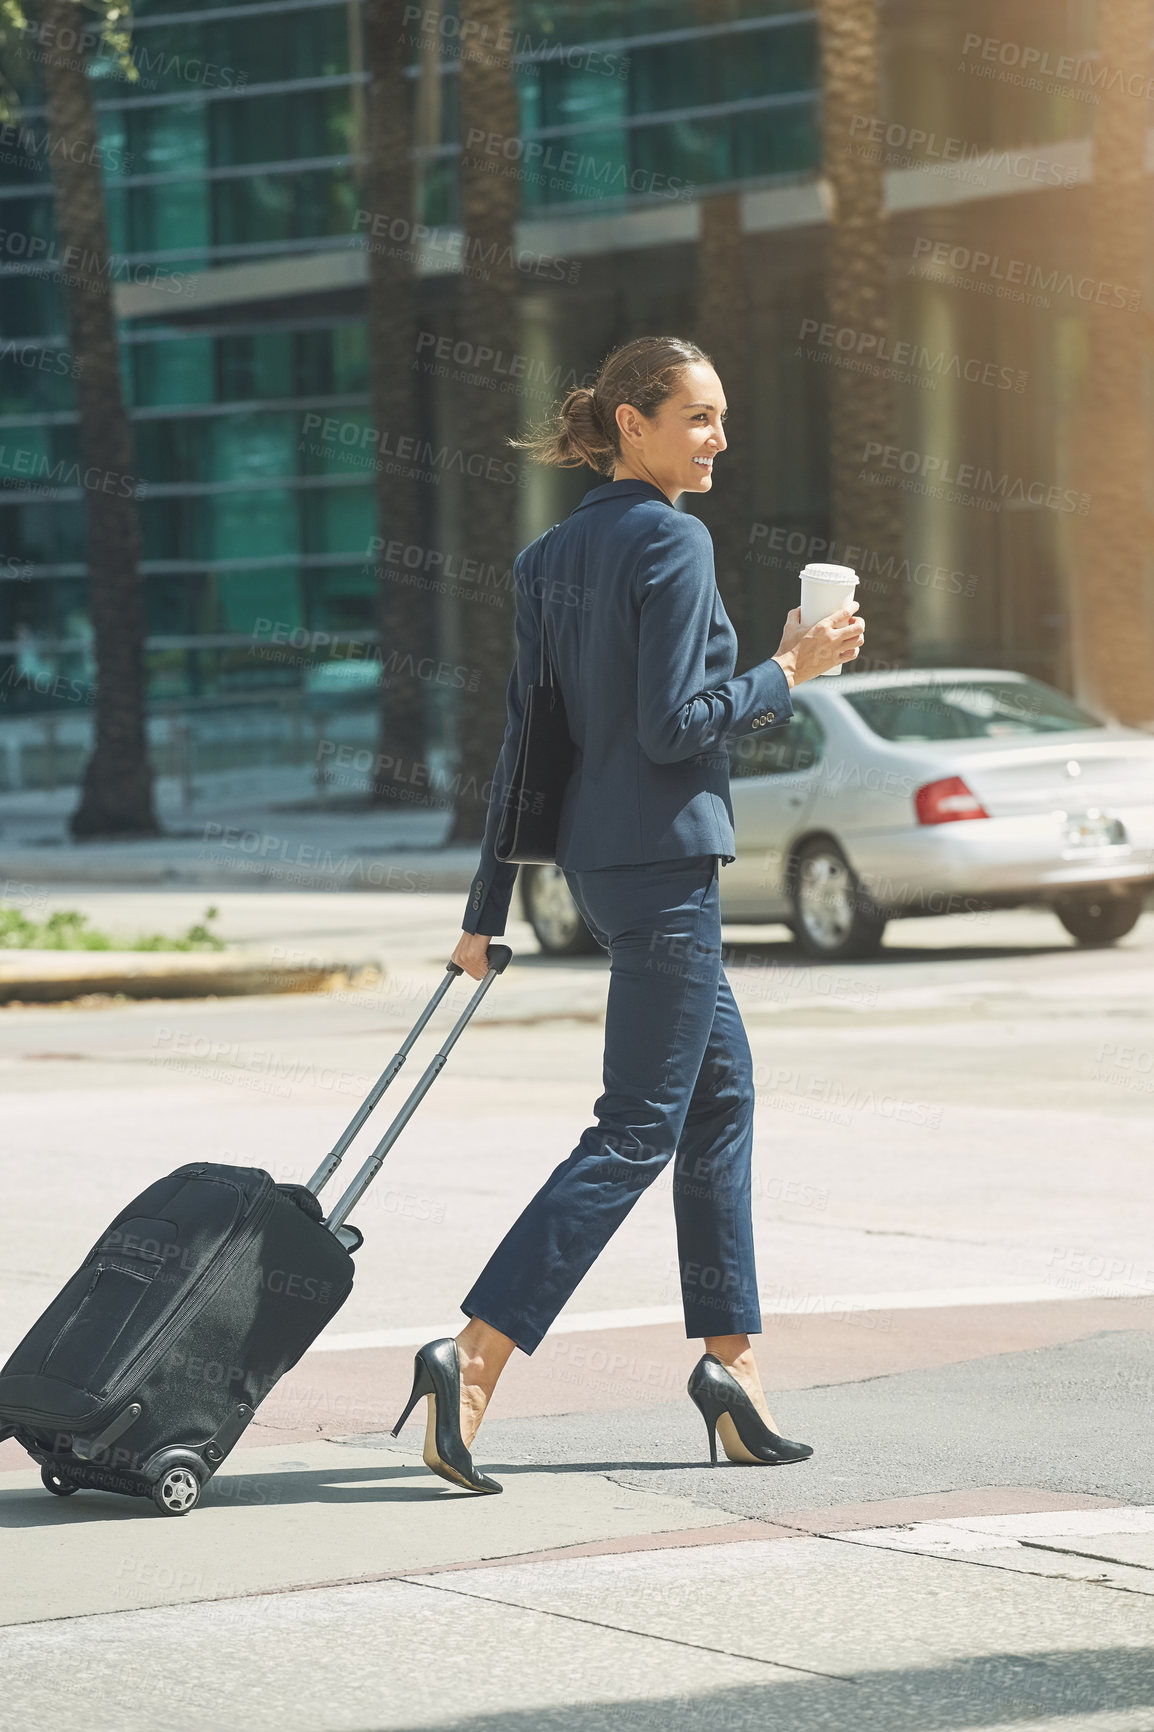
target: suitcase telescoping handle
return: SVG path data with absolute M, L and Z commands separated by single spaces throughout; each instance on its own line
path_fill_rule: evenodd
M 513 951 L 504 944 L 490 944 L 487 951 L 489 968 L 451 1030 L 384 1135 L 324 1222 L 330 1231 L 338 1235 L 347 1218 L 378 1173 L 388 1153 L 447 1060 L 448 1054 L 495 978 L 510 962 Z M 406 1038 L 306 1188 L 317 1195 L 341 1163 L 343 1156 L 404 1064 L 409 1052 L 455 979 L 465 971 L 451 960 L 446 967 L 446 975 Z

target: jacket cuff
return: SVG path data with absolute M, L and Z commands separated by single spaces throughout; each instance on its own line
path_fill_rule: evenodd
M 789 683 L 784 671 L 778 662 L 770 658 L 760 665 L 759 672 L 764 671 L 764 680 L 759 682 L 757 697 L 759 707 L 752 717 L 747 718 L 744 731 L 758 732 L 765 728 L 781 726 L 791 720 L 794 714 Z
M 518 868 L 515 863 L 503 863 L 483 858 L 470 887 L 467 904 L 462 922 L 462 930 L 467 933 L 498 937 L 504 934 Z

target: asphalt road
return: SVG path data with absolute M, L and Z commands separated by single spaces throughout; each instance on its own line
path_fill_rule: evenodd
M 506 1488 L 499 1499 L 459 1496 L 423 1469 L 417 1415 L 398 1443 L 386 1434 L 407 1394 L 413 1344 L 460 1327 L 459 1298 L 518 1209 L 577 1140 L 599 1088 L 605 960 L 545 961 L 518 919 L 505 935 L 515 951 L 356 1218 L 366 1234 L 355 1293 L 322 1342 L 271 1396 L 199 1511 L 179 1524 L 99 1493 L 49 1501 L 14 1444 L 0 1445 L 0 1519 L 13 1567 L 0 1602 L 0 1657 L 13 1724 L 212 1731 L 236 1717 L 297 1732 L 352 1728 L 741 1727 L 993 1728 L 1011 1724 L 1144 1732 L 1154 1725 L 1148 1604 L 1154 1577 L 1148 1425 L 1154 1285 L 1149 1123 L 1154 1084 L 1154 914 L 1114 951 L 1081 952 L 1043 912 L 893 924 L 879 960 L 835 969 L 800 963 L 780 929 L 726 928 L 726 959 L 758 1068 L 755 1222 L 764 1322 L 758 1354 L 780 1428 L 815 1444 L 813 1459 L 788 1469 L 709 1468 L 701 1424 L 683 1389 L 698 1348 L 680 1326 L 668 1184 L 645 1194 L 535 1356 L 514 1355 L 474 1452 Z M 380 987 L 328 996 L 0 1010 L 4 1209 L 0 1218 L 0 1343 L 18 1340 L 118 1206 L 151 1178 L 192 1157 L 260 1163 L 282 1178 L 305 1179 L 435 988 L 459 931 L 462 896 L 61 890 L 49 905 L 81 907 L 113 932 L 183 927 L 213 900 L 232 939 L 382 963 Z M 443 1012 L 389 1096 L 399 1104 L 450 1019 Z

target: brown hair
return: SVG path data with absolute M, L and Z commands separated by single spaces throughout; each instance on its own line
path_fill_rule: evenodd
M 622 455 L 615 411 L 622 402 L 633 406 L 649 419 L 673 393 L 686 366 L 699 361 L 712 365 L 711 357 L 693 342 L 673 337 L 641 337 L 617 349 L 603 361 L 593 386 L 581 385 L 569 391 L 550 421 L 523 439 L 506 441 L 510 446 L 526 451 L 533 462 L 560 467 L 586 466 L 608 475 Z

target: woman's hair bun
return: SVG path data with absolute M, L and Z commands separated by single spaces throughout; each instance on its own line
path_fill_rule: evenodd
M 559 467 L 587 466 L 603 474 L 610 474 L 622 455 L 615 411 L 623 403 L 629 403 L 649 419 L 676 388 L 685 366 L 698 361 L 712 364 L 708 355 L 693 343 L 678 338 L 648 337 L 635 339 L 606 357 L 593 384 L 571 387 L 548 423 L 523 439 L 507 440 L 510 447 L 527 451 L 532 461 Z

